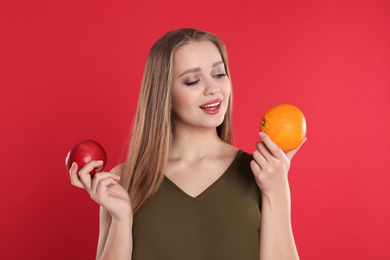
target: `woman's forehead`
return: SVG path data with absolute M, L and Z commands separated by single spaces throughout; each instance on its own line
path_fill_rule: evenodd
M 193 67 L 207 67 L 211 66 L 216 62 L 222 60 L 222 58 L 219 50 L 215 44 L 206 40 L 201 41 L 192 41 L 180 47 L 176 52 L 174 58 L 174 68 L 179 70 L 182 69 L 189 69 Z

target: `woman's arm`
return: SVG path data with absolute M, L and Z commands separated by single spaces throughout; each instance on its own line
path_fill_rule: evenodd
M 260 226 L 260 260 L 295 260 L 299 259 L 293 235 L 291 221 L 291 202 L 290 191 L 287 177 L 290 166 L 290 162 L 292 158 L 301 146 L 291 152 L 285 153 L 266 135 L 261 132 L 262 141 L 257 143 L 257 149 L 253 154 L 254 159 L 251 163 L 251 168 L 262 196 L 262 202 Z M 301 145 L 307 140 L 305 139 Z
M 101 205 L 100 210 L 100 221 L 99 236 L 97 252 L 96 259 L 124 259 L 131 260 L 132 254 L 132 248 L 133 244 L 132 239 L 132 216 L 127 219 L 117 220 L 113 220 L 110 214 Z
M 129 194 L 121 185 L 117 183 L 120 177 L 118 175 L 120 166 L 115 167 L 111 172 L 104 172 L 96 173 L 92 180 L 89 172 L 96 167 L 100 166 L 103 162 L 95 161 L 91 161 L 78 171 L 77 164 L 73 164 L 70 170 L 70 178 L 73 185 L 77 187 L 85 189 L 89 193 L 91 198 L 101 206 L 100 211 L 100 225 L 98 246 L 96 259 L 131 259 L 132 255 L 132 225 L 133 217 Z
M 132 238 L 132 213 L 129 208 L 127 213 L 118 215 L 117 217 L 113 217 L 102 205 L 100 208 L 100 219 L 99 236 L 97 252 L 96 259 L 124 259 L 131 260 L 133 243 Z M 122 165 L 118 165 L 111 170 L 112 173 L 119 176 L 121 169 Z
M 260 260 L 276 259 L 281 260 L 283 259 L 290 260 L 299 258 L 293 235 L 291 221 L 291 216 L 290 195 L 286 193 L 286 194 L 272 197 L 262 196 L 261 220 L 260 223 Z

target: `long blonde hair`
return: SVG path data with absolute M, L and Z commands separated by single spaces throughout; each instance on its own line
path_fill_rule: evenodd
M 139 96 L 138 105 L 127 156 L 121 175 L 121 183 L 124 188 L 128 190 L 134 213 L 154 194 L 160 185 L 164 177 L 165 168 L 167 163 L 169 147 L 172 139 L 173 119 L 171 112 L 171 87 L 174 55 L 179 48 L 191 41 L 197 41 L 208 40 L 215 44 L 219 50 L 224 63 L 227 76 L 230 78 L 226 49 L 224 44 L 221 39 L 214 34 L 199 30 L 186 28 L 169 32 L 163 35 L 152 47 L 149 53 L 146 64 Z M 232 144 L 232 126 L 231 122 L 232 106 L 232 96 L 231 94 L 223 123 L 217 127 L 218 136 L 227 143 Z

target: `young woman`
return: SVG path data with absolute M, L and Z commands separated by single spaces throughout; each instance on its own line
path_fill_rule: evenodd
M 285 154 L 266 134 L 260 133 L 261 141 L 256 143 L 257 150 L 251 155 L 233 146 L 231 124 L 232 92 L 225 45 L 216 35 L 195 29 L 182 29 L 166 33 L 151 48 L 146 64 L 127 161 L 108 172 L 97 173 L 92 180 L 88 172 L 103 162 L 92 161 L 79 170 L 75 163 L 70 170 L 70 178 L 73 185 L 87 190 L 93 200 L 100 204 L 100 230 L 96 259 L 126 259 L 141 260 L 242 259 L 248 260 L 299 259 L 292 232 L 290 214 L 290 194 L 287 176 L 291 160 L 298 149 Z

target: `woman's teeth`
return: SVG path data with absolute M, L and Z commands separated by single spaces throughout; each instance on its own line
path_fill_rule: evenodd
M 216 107 L 222 102 L 216 102 L 218 103 L 209 104 L 211 105 L 201 106 L 201 108 L 209 108 Z

